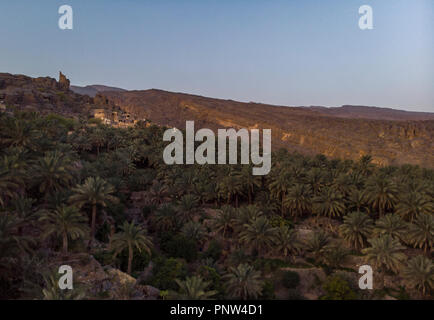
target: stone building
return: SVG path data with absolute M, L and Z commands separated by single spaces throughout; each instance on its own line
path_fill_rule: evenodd
M 93 113 L 94 118 L 101 119 L 107 118 L 106 117 L 105 109 L 95 109 L 94 108 Z
M 93 116 L 95 119 L 99 119 L 105 124 L 109 124 L 120 127 L 127 127 L 135 124 L 137 121 L 128 113 L 120 111 L 111 111 L 101 108 L 96 108 L 98 109 L 93 109 Z

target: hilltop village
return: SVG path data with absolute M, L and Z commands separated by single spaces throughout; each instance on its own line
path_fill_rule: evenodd
M 45 77 L 33 78 L 22 75 L 15 75 L 4 73 L 0 73 L 0 112 L 12 113 L 17 110 L 24 111 L 34 111 L 43 114 L 48 114 L 55 113 L 70 117 L 77 119 L 99 119 L 102 123 L 116 127 L 126 127 L 133 126 L 140 121 L 146 121 L 146 119 L 137 117 L 123 110 L 103 96 L 99 94 L 92 98 L 86 95 L 77 94 L 70 90 L 70 80 L 60 71 L 58 81 L 49 77 Z

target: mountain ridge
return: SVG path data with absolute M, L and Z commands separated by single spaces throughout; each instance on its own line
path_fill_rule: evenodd
M 353 113 L 335 116 L 336 110 L 329 111 L 317 108 L 285 107 L 252 102 L 247 103 L 172 92 L 156 89 L 119 92 L 104 92 L 99 94 L 128 112 L 140 118 L 146 118 L 157 124 L 172 127 L 185 128 L 185 120 L 194 120 L 197 127 L 215 130 L 219 128 L 272 128 L 274 149 L 281 147 L 306 154 L 316 154 L 321 153 L 331 157 L 356 160 L 367 154 L 372 154 L 375 163 L 382 165 L 408 163 L 434 167 L 434 156 L 431 151 L 434 132 L 434 114 L 423 114 L 397 111 L 399 121 L 388 119 L 392 110 L 383 111 L 379 119 L 355 117 Z M 403 119 L 403 115 L 409 115 L 409 119 Z M 379 111 L 375 108 L 368 111 Z M 344 111 L 352 108 L 344 107 Z M 425 117 L 430 118 L 421 121 Z
M 336 158 L 357 160 L 364 155 L 372 155 L 374 163 L 382 165 L 398 165 L 406 163 L 434 168 L 434 120 L 413 120 L 407 117 L 421 114 L 389 110 L 378 113 L 379 108 L 368 108 L 362 107 L 362 111 L 375 112 L 382 117 L 390 117 L 390 113 L 398 114 L 401 120 L 368 119 L 355 116 L 354 111 L 361 107 L 345 107 L 330 110 L 322 107 L 284 107 L 251 102 L 247 103 L 165 91 L 156 89 L 129 91 L 105 91 L 97 93 L 94 98 L 87 95 L 80 95 L 70 90 L 68 79 L 61 74 L 58 81 L 48 77 L 33 78 L 22 75 L 15 75 L 0 73 L 0 107 L 4 110 L 9 106 L 24 110 L 38 111 L 46 114 L 54 112 L 71 117 L 82 117 L 87 118 L 95 114 L 96 110 L 105 110 L 109 113 L 120 111 L 131 115 L 131 119 L 145 119 L 162 126 L 185 128 L 185 120 L 195 120 L 195 128 L 208 128 L 215 130 L 222 128 L 272 129 L 272 143 L 273 149 L 283 148 L 309 155 L 323 154 L 331 158 Z M 340 116 L 336 116 L 336 111 L 343 111 L 349 111 Z
M 117 91 L 115 92 L 122 91 L 128 91 L 126 90 L 121 88 L 95 84 L 95 85 L 80 86 L 72 85 L 70 86 L 70 90 L 78 94 L 87 95 L 91 97 L 95 97 L 98 93 L 108 91 Z

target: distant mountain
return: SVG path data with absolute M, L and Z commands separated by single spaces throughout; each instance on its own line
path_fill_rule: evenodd
M 91 97 L 95 97 L 98 93 L 102 92 L 111 91 L 119 92 L 126 91 L 125 89 L 121 89 L 121 88 L 107 86 L 101 85 L 89 85 L 84 87 L 76 86 L 72 85 L 69 89 L 78 94 L 87 95 Z
M 359 118 L 379 120 L 395 120 L 399 121 L 416 120 L 434 120 L 434 113 L 420 112 L 411 112 L 402 110 L 398 110 L 389 108 L 384 108 L 365 106 L 345 105 L 341 107 L 333 107 L 329 108 L 325 107 L 316 107 L 318 106 L 306 107 L 309 109 L 314 110 L 326 115 L 331 115 L 336 117 L 347 118 Z
M 434 155 L 432 142 L 434 137 L 434 113 L 421 113 L 379 108 L 352 106 L 345 106 L 338 108 L 310 107 L 285 107 L 254 103 L 245 103 L 228 100 L 217 99 L 194 95 L 152 89 L 141 91 L 105 92 L 99 93 L 116 105 L 140 118 L 145 118 L 162 125 L 185 128 L 185 120 L 194 120 L 196 128 L 209 128 L 213 130 L 220 128 L 272 128 L 272 143 L 274 150 L 281 147 L 306 154 L 322 154 L 334 158 L 351 159 L 358 160 L 362 155 L 371 154 L 376 164 L 387 165 L 410 163 L 434 168 Z

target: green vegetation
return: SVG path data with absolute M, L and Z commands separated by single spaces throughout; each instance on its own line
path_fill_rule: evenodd
M 403 297 L 432 298 L 434 268 L 431 255 L 434 243 L 433 197 L 434 171 L 416 166 L 376 167 L 367 155 L 357 161 L 329 159 L 322 155 L 310 157 L 282 150 L 273 153 L 271 173 L 263 177 L 252 176 L 250 165 L 184 165 L 166 166 L 162 158 L 164 128 L 141 123 L 134 127 L 118 128 L 66 118 L 52 114 L 45 116 L 32 112 L 0 113 L 0 299 L 31 298 L 51 299 L 112 297 L 110 290 L 117 290 L 122 297 L 137 296 L 138 287 L 129 283 L 117 289 L 85 288 L 74 296 L 65 296 L 54 287 L 55 277 L 50 273 L 65 261 L 77 261 L 77 269 L 92 263 L 100 264 L 103 273 L 118 268 L 138 279 L 137 285 L 152 286 L 161 290 L 159 298 L 202 299 L 223 298 L 227 299 L 286 298 L 298 299 L 306 296 L 306 287 L 322 299 L 342 299 L 373 298 L 355 291 L 351 281 L 335 275 L 335 271 L 356 272 L 361 260 L 371 265 L 380 284 L 386 285 L 385 289 Z M 308 286 L 302 286 L 303 273 L 280 270 L 287 267 L 303 269 L 305 273 L 323 271 L 330 277 L 310 276 L 316 279 Z M 387 288 L 387 277 L 399 282 L 395 288 Z
M 326 294 L 320 298 L 323 300 L 353 300 L 357 297 L 355 292 L 351 288 L 349 284 L 346 280 L 339 276 L 335 275 L 328 278 L 324 284 L 323 288 Z

